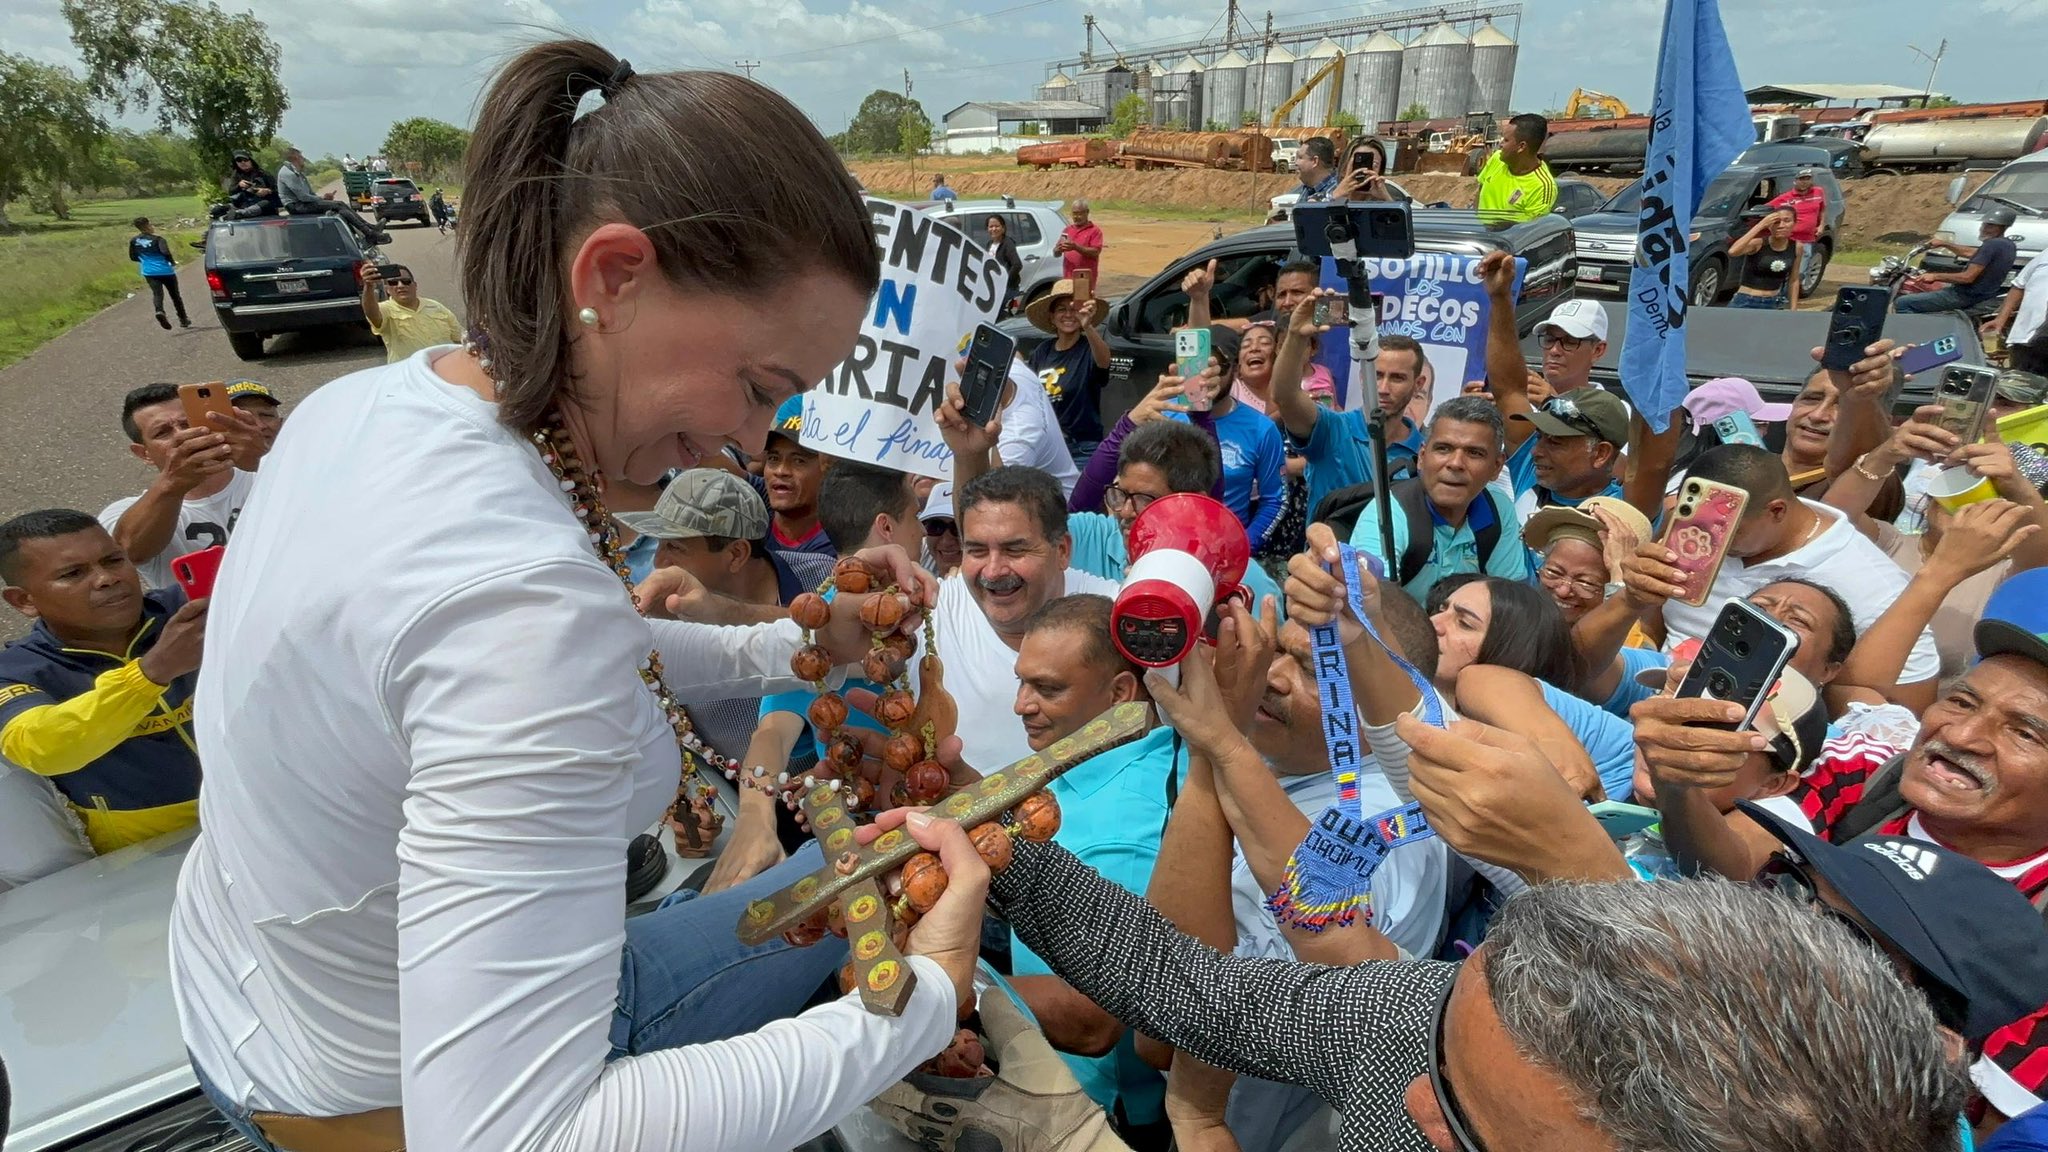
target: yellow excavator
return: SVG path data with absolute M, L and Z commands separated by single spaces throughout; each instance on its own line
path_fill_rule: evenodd
M 1627 105 L 1617 97 L 1598 91 L 1576 88 L 1565 106 L 1563 119 L 1599 118 L 1618 119 L 1627 117 L 1632 114 Z
M 1333 109 L 1339 107 L 1345 57 L 1341 54 L 1330 59 L 1277 108 L 1271 119 L 1270 128 L 1285 127 L 1287 119 L 1302 102 L 1321 84 L 1327 82 L 1330 87 L 1329 107 Z

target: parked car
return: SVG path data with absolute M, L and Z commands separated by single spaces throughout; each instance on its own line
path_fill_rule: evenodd
M 920 206 L 923 210 L 949 218 L 979 245 L 987 245 L 986 219 L 992 215 L 1003 217 L 1008 237 L 1015 245 L 1023 265 L 1019 294 L 1026 303 L 1049 291 L 1062 274 L 1062 258 L 1054 253 L 1054 246 L 1068 224 L 1061 212 L 1064 201 L 1028 201 L 1006 196 L 991 200 L 936 201 Z
M 2048 247 L 2048 153 L 2038 153 L 2008 163 L 1973 191 L 1968 190 L 1972 177 L 1960 174 L 1951 182 L 1947 199 L 1956 209 L 1944 219 L 1931 239 L 1944 241 L 1967 247 L 1977 245 L 1983 214 L 1994 206 L 2010 207 L 2018 216 L 2017 224 L 2006 233 L 2020 251 L 2007 284 Z M 1949 265 L 1934 261 L 1927 266 L 1934 271 L 1952 271 L 1961 266 L 1960 261 Z
M 1739 279 L 1727 253 L 1728 247 L 1760 218 L 1768 201 L 1790 188 L 1798 170 L 1814 165 L 1797 160 L 1773 159 L 1760 163 L 1737 161 L 1708 185 L 1690 227 L 1690 302 L 1696 307 L 1713 305 L 1732 295 Z M 1579 286 L 1583 292 L 1624 295 L 1635 258 L 1641 195 L 1640 182 L 1631 182 L 1597 211 L 1572 221 L 1577 238 Z M 1820 236 L 1801 266 L 1801 294 L 1809 296 L 1817 291 L 1834 248 L 1845 211 L 1842 190 L 1832 171 L 1820 170 L 1814 179 L 1828 196 Z
M 204 241 L 204 269 L 215 312 L 236 356 L 245 361 L 263 357 L 265 337 L 283 333 L 335 327 L 368 328 L 360 302 L 359 266 L 378 259 L 377 250 L 360 246 L 356 233 L 334 215 L 302 215 L 214 221 Z
M 1260 308 L 1252 286 L 1259 274 L 1296 255 L 1292 225 L 1265 225 L 1212 241 L 1173 261 L 1139 288 L 1109 304 L 1103 330 L 1111 348 L 1110 379 L 1103 393 L 1105 427 L 1143 396 L 1172 361 L 1172 331 L 1186 320 L 1189 299 L 1179 286 L 1188 270 L 1215 259 L 1218 279 L 1212 293 L 1218 317 L 1246 317 Z M 1517 310 L 1518 331 L 1526 333 L 1558 303 L 1574 296 L 1576 263 L 1570 223 L 1556 213 L 1501 228 L 1483 223 L 1472 210 L 1418 208 L 1413 215 L 1417 251 L 1477 256 L 1502 248 L 1529 261 Z M 1017 340 L 1020 353 L 1027 353 L 1048 337 L 1022 317 L 1013 317 L 999 325 Z
M 1868 174 L 1863 159 L 1864 149 L 1858 141 L 1837 136 L 1808 136 L 1781 141 L 1754 145 L 1737 158 L 1737 164 L 1781 162 L 1810 166 L 1820 171 L 1831 171 L 1838 180 L 1856 179 Z
M 1556 196 L 1555 213 L 1574 220 L 1599 210 L 1608 198 L 1599 188 L 1585 180 L 1572 177 L 1560 177 L 1555 180 Z
M 382 177 L 373 181 L 370 191 L 370 201 L 377 223 L 381 225 L 391 220 L 413 219 L 423 226 L 432 226 L 432 221 L 426 199 L 411 179 L 399 177 Z
M 1273 140 L 1272 161 L 1275 172 L 1291 172 L 1295 170 L 1296 160 L 1302 142 L 1299 138 L 1284 137 Z

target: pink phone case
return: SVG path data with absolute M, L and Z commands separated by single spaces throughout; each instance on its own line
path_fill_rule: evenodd
M 1663 542 L 1678 556 L 1677 566 L 1685 573 L 1683 603 L 1697 607 L 1706 603 L 1747 500 L 1746 491 L 1710 481 L 1688 479 L 1681 487 L 1672 525 Z

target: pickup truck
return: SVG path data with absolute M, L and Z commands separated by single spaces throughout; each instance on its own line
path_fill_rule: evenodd
M 1186 320 L 1188 300 L 1180 285 L 1188 270 L 1214 259 L 1218 264 L 1217 283 L 1212 293 L 1218 317 L 1247 317 L 1259 309 L 1251 287 L 1257 273 L 1296 255 L 1293 227 L 1269 224 L 1215 240 L 1175 260 L 1138 289 L 1110 303 L 1103 325 L 1112 353 L 1110 379 L 1103 391 L 1102 412 L 1107 427 L 1138 401 L 1172 360 L 1172 330 Z M 1557 213 L 1503 227 L 1486 224 L 1470 209 L 1418 209 L 1413 213 L 1416 251 L 1478 256 L 1503 249 L 1530 261 L 1517 309 L 1518 330 L 1526 335 L 1558 303 L 1574 296 L 1577 264 L 1571 224 Z M 1049 337 L 1021 316 L 1001 322 L 1000 327 L 1017 340 L 1019 353 L 1027 353 Z

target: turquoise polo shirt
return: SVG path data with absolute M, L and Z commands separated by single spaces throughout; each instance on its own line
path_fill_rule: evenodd
M 1431 551 L 1415 578 L 1402 586 L 1419 601 L 1425 600 L 1434 583 L 1447 576 L 1481 571 L 1476 531 L 1507 515 L 1501 526 L 1501 537 L 1484 567 L 1484 574 L 1525 583 L 1532 577 L 1528 554 L 1519 537 L 1519 529 L 1501 494 L 1489 485 L 1472 504 L 1464 524 L 1453 527 L 1438 514 L 1433 504 L 1429 504 L 1433 535 Z M 1350 543 L 1394 567 L 1382 553 L 1378 522 L 1377 498 L 1360 513 Z M 1398 499 L 1392 503 L 1393 538 L 1396 558 L 1406 549 L 1409 530 L 1404 509 Z
M 1610 800 L 1625 801 L 1633 795 L 1635 745 L 1631 723 L 1614 717 L 1601 708 L 1551 684 L 1538 680 L 1548 706 L 1566 723 L 1590 757 Z
M 1100 511 L 1068 514 L 1068 529 L 1072 544 L 1071 567 L 1114 581 L 1122 581 L 1128 569 L 1127 543 L 1120 524 L 1114 517 Z M 1285 602 L 1279 587 L 1261 565 L 1254 561 L 1247 565 L 1244 583 L 1253 596 L 1252 612 L 1256 617 L 1258 603 L 1269 595 L 1274 599 L 1283 621 L 1285 617 Z
M 1337 411 L 1322 409 L 1301 452 L 1307 463 L 1305 477 L 1308 488 L 1308 515 L 1313 517 L 1325 496 L 1336 490 L 1373 480 L 1367 410 Z M 1403 416 L 1399 428 L 1407 430 L 1401 440 L 1390 440 L 1387 447 L 1390 468 L 1398 474 L 1400 461 L 1418 456 L 1424 441 L 1424 431 Z
M 1637 702 L 1658 694 L 1658 690 L 1639 684 L 1635 678 L 1639 673 L 1647 670 L 1668 668 L 1671 663 L 1671 655 L 1657 650 L 1624 646 L 1618 655 L 1623 667 L 1623 674 L 1619 683 L 1608 699 L 1600 705 L 1603 710 L 1625 721 L 1629 720 L 1629 710 Z
M 1537 483 L 1532 450 L 1541 436 L 1533 433 L 1509 458 L 1506 469 L 1515 490 L 1517 512 L 1525 520 L 1539 508 L 1554 506 L 1575 507 L 1595 495 L 1625 499 L 1625 489 L 1619 477 L 1611 476 L 1609 484 L 1599 492 L 1576 498 L 1564 497 L 1542 487 Z
M 1185 780 L 1189 757 L 1171 727 L 1161 726 L 1135 743 L 1100 754 L 1055 779 L 1049 787 L 1061 807 L 1061 825 L 1053 840 L 1107 879 L 1142 897 L 1149 883 L 1170 809 L 1168 796 L 1169 778 L 1176 793 Z M 1127 1029 L 1113 1050 L 1100 1058 L 1061 1054 L 1089 1097 L 1107 1110 L 1121 1101 L 1125 1116 L 1134 1124 L 1156 1123 L 1163 1115 L 1164 1076 L 1136 1055 L 1134 1033 Z M 1013 976 L 1055 974 L 1013 932 L 1011 940 Z

